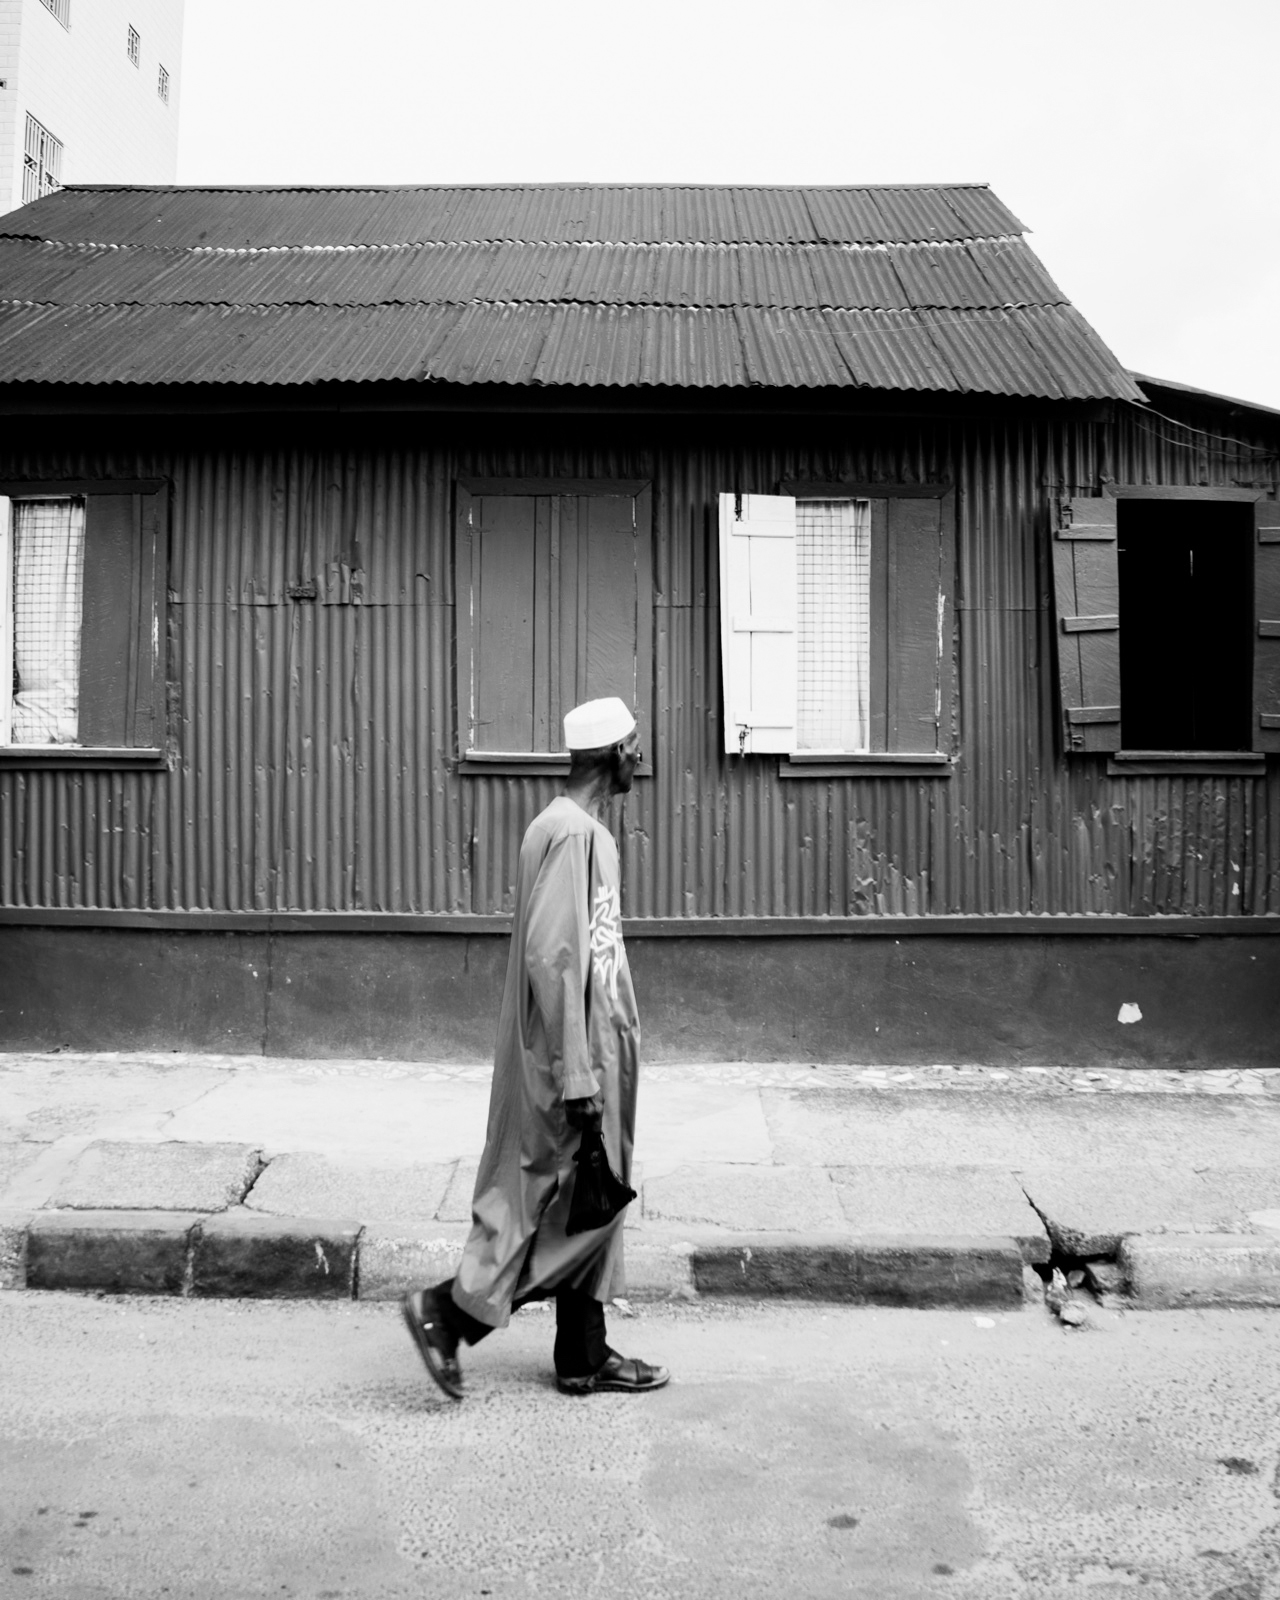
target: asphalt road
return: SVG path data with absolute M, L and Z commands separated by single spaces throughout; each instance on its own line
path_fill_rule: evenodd
M 140 1596 L 389 1600 L 393 1597 L 601 1597 L 753 1600 L 757 1597 L 1143 1597 L 1268 1600 L 1280 1593 L 1280 1312 L 1098 1314 L 1093 1331 L 1067 1332 L 1038 1310 L 1002 1316 L 741 1305 L 647 1308 L 610 1324 L 615 1346 L 673 1367 L 672 1386 L 653 1396 L 560 1397 L 550 1381 L 551 1315 L 529 1310 L 468 1356 L 469 1398 L 459 1407 L 441 1400 L 422 1372 L 395 1306 L 128 1300 L 13 1292 L 0 1295 L 0 1595 L 104 1600 Z

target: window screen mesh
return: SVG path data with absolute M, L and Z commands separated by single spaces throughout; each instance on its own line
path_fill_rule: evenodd
M 801 501 L 796 506 L 798 674 L 797 739 L 799 749 L 857 752 L 869 748 L 870 582 L 870 503 L 866 501 Z
M 83 501 L 56 500 L 14 502 L 13 636 L 14 640 L 12 738 L 14 744 L 74 744 L 78 735 L 78 693 L 85 514 Z

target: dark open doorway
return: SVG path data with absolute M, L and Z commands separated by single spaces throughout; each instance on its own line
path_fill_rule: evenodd
M 1118 505 L 1122 730 L 1123 747 L 1132 750 L 1244 750 L 1249 748 L 1251 689 L 1251 544 L 1254 507 L 1244 503 L 1124 499 Z

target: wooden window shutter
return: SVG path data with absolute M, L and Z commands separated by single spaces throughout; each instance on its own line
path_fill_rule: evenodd
M 0 744 L 8 744 L 12 736 L 14 649 L 13 626 L 13 570 L 14 562 L 11 499 L 0 495 L 0 669 L 5 675 L 0 685 Z
M 1255 751 L 1280 752 L 1280 503 L 1264 499 L 1255 506 L 1253 683 L 1252 747 Z
M 933 753 L 945 746 L 951 713 L 951 639 L 953 627 L 954 499 L 951 494 L 931 497 L 898 496 L 872 500 L 871 605 L 871 749 L 890 752 Z
M 647 485 L 560 492 L 522 489 L 518 480 L 509 488 L 457 489 L 457 663 L 462 749 L 476 754 L 553 755 L 564 751 L 563 715 L 577 703 L 607 695 L 619 695 L 643 714 L 650 705 L 652 682 L 651 496 Z
M 1121 733 L 1119 581 L 1116 500 L 1098 498 L 1075 498 L 1059 502 L 1053 541 L 1053 565 L 1059 693 L 1063 717 L 1064 747 L 1069 752 L 1111 751 L 1120 749 Z
M 78 743 L 87 747 L 158 747 L 164 740 L 165 647 L 164 606 L 167 546 L 166 498 L 163 493 L 88 494 L 86 501 L 82 626 L 79 683 Z
M 553 503 L 549 497 L 493 495 L 460 503 L 460 513 L 465 519 L 465 564 L 460 572 L 459 619 L 460 691 L 467 695 L 468 746 L 474 750 L 518 752 L 549 748 L 544 737 L 540 747 L 534 743 L 535 605 L 535 565 L 539 526 L 545 533 Z M 465 638 L 465 677 L 461 671 Z
M 796 500 L 791 496 L 720 495 L 720 597 L 724 699 L 725 750 L 733 754 L 788 753 L 796 747 L 797 640 L 796 635 Z

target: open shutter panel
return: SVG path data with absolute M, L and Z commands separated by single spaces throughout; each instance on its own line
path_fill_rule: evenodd
M 79 686 L 79 744 L 100 747 L 152 747 L 163 743 L 163 598 L 166 578 L 164 504 L 161 494 L 92 494 L 86 500 L 83 596 Z
M 722 494 L 720 498 L 720 573 L 722 660 L 724 684 L 725 750 L 731 753 L 788 753 L 796 747 L 796 686 L 797 682 L 795 508 L 794 497 Z
M 1053 542 L 1057 664 L 1066 751 L 1118 751 L 1121 742 L 1119 589 L 1116 500 L 1077 497 L 1060 503 Z
M 1274 501 L 1259 501 L 1255 509 L 1254 584 L 1255 625 L 1253 647 L 1254 651 L 1252 748 L 1257 751 L 1280 752 L 1280 504 Z
M 13 544 L 11 499 L 0 495 L 0 745 L 11 742 L 13 698 L 12 683 L 14 666 L 13 619 Z

